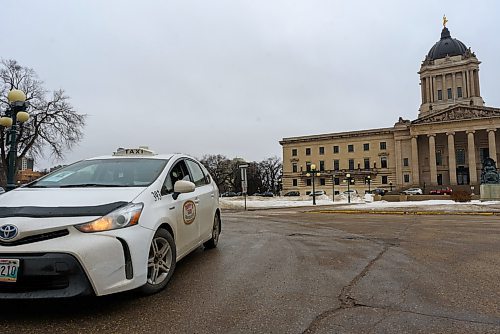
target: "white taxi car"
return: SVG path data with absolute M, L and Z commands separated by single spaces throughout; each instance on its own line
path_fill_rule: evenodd
M 166 286 L 174 271 L 176 262 L 201 245 L 211 249 L 217 246 L 221 225 L 218 188 L 203 165 L 191 157 L 179 154 L 157 155 L 145 148 L 135 149 L 119 149 L 114 155 L 94 158 L 78 162 L 51 173 L 25 186 L 6 193 L 0 196 L 0 298 L 51 298 L 87 295 L 104 295 L 137 288 L 148 294 L 158 292 Z

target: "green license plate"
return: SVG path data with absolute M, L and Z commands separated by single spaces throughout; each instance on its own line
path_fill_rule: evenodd
M 20 265 L 20 260 L 18 259 L 0 259 L 0 282 L 15 282 L 17 281 L 18 273 Z

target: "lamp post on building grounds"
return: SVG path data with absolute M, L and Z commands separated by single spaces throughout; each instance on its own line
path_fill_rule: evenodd
M 350 193 L 350 184 L 353 183 L 354 183 L 354 178 L 350 176 L 352 175 L 349 173 L 346 174 L 346 180 L 345 178 L 344 182 L 347 182 L 348 191 L 347 189 L 348 195 L 348 202 L 349 204 L 351 200 Z
M 319 176 L 321 175 L 319 171 L 316 170 L 316 166 L 315 164 L 311 164 L 310 167 L 310 171 L 307 172 L 306 176 L 308 177 L 312 176 L 312 180 L 313 192 L 312 194 L 313 198 L 313 205 L 316 205 L 316 201 L 315 186 L 315 177 L 316 175 Z
M 390 188 L 391 193 L 393 189 L 393 185 L 392 181 L 389 183 L 390 187 Z
M 366 183 L 368 184 L 368 193 L 371 193 L 370 184 L 371 186 L 371 177 L 369 174 L 367 177 L 366 175 L 365 182 Z
M 332 202 L 336 201 L 335 200 L 335 174 L 332 174 Z
M 0 125 L 4 127 L 9 127 L 7 143 L 9 144 L 8 164 L 7 171 L 7 185 L 6 189 L 7 191 L 15 189 L 16 187 L 15 177 L 16 173 L 17 145 L 17 122 L 23 123 L 29 120 L 29 115 L 26 111 L 28 104 L 26 101 L 26 96 L 24 92 L 20 90 L 14 89 L 8 93 L 9 108 L 5 111 L 5 115 L 0 118 Z

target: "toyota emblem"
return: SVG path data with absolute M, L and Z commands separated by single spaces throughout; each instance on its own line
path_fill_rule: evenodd
M 10 240 L 14 238 L 18 235 L 18 229 L 15 225 L 9 224 L 4 225 L 0 226 L 0 240 L 4 240 L 5 241 Z

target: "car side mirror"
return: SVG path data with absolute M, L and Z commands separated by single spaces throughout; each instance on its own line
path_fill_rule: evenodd
M 181 193 L 185 193 L 194 192 L 195 188 L 195 184 L 189 181 L 180 180 L 175 182 L 174 187 L 173 199 L 176 200 Z

